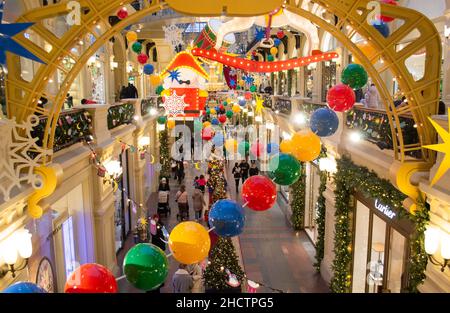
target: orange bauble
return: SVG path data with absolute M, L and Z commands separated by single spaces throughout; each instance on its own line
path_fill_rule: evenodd
M 303 162 L 307 162 L 312 161 L 318 158 L 320 154 L 321 150 L 321 142 L 319 137 L 310 130 L 303 130 L 296 133 L 291 140 L 293 149 L 292 153 L 299 161 Z

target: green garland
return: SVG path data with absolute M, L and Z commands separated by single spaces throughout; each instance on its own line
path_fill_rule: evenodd
M 380 199 L 380 201 L 389 206 L 399 213 L 400 217 L 405 217 L 410 219 L 416 225 L 416 233 L 410 247 L 411 255 L 409 262 L 409 286 L 408 290 L 411 292 L 417 292 L 417 286 L 422 283 L 425 278 L 425 273 L 427 258 L 424 248 L 424 234 L 425 228 L 429 219 L 428 212 L 422 199 L 419 199 L 415 215 L 409 214 L 403 209 L 403 202 L 406 196 L 395 188 L 388 180 L 382 179 L 374 172 L 366 168 L 355 165 L 349 157 L 344 156 L 343 158 L 337 161 L 337 172 L 334 177 L 336 186 L 335 193 L 335 204 L 336 208 L 335 217 L 335 233 L 334 246 L 335 258 L 332 265 L 333 275 L 330 286 L 332 292 L 341 293 L 350 292 L 352 274 L 350 270 L 352 258 L 351 252 L 352 248 L 351 244 L 352 236 L 350 224 L 351 220 L 350 216 L 354 213 L 354 201 L 352 194 L 355 189 L 362 193 L 364 197 Z
M 287 84 L 288 92 L 288 96 L 291 97 L 292 95 L 292 89 L 293 77 L 295 72 L 292 68 L 291 70 L 288 70 Z
M 305 196 L 306 192 L 305 188 L 306 184 L 305 165 L 306 164 L 302 163 L 301 171 L 301 175 L 298 181 L 291 186 L 292 201 L 291 204 L 292 214 L 291 219 L 294 230 L 300 230 L 304 229 L 305 200 Z
M 319 194 L 317 202 L 317 212 L 316 225 L 318 233 L 316 244 L 316 262 L 314 265 L 317 271 L 320 272 L 321 263 L 324 257 L 325 226 L 326 210 L 326 199 L 324 193 L 326 189 L 327 179 L 327 172 L 321 170 L 320 175 L 320 179 Z
M 167 127 L 166 129 L 162 131 L 159 133 L 160 151 L 160 163 L 161 165 L 160 178 L 170 178 L 171 169 L 170 164 L 170 159 L 168 138 L 168 134 Z
M 425 237 L 424 233 L 430 218 L 428 209 L 425 206 L 425 202 L 421 196 L 417 201 L 417 208 L 414 214 L 410 215 L 410 219 L 414 222 L 416 231 L 411 241 L 409 264 L 409 278 L 408 291 L 412 293 L 418 293 L 418 286 L 423 283 L 426 277 L 425 272 L 427 265 L 428 257 L 424 247 Z

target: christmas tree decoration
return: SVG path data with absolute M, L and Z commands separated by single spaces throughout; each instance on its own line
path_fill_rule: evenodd
M 227 272 L 224 270 L 227 269 L 236 276 L 241 283 L 244 275 L 243 271 L 239 264 L 238 258 L 232 242 L 230 238 L 219 237 L 217 242 L 210 254 L 210 263 L 206 268 L 204 273 L 205 285 L 206 289 L 213 289 L 216 291 L 224 291 L 229 289 Z
M 275 184 L 271 180 L 264 176 L 260 175 L 256 175 L 248 178 L 244 183 L 242 189 L 242 198 L 247 207 L 253 210 L 258 211 L 264 211 L 269 209 L 275 204 L 277 197 L 277 189 Z
M 251 92 L 246 92 L 244 96 L 245 100 L 252 100 L 253 98 L 253 96 Z
M 170 163 L 169 144 L 169 140 L 168 133 L 167 129 L 163 130 L 164 131 L 159 132 L 160 154 L 159 164 L 161 165 L 160 175 L 160 178 L 170 178 L 171 170 Z
M 319 157 L 321 150 L 321 142 L 319 137 L 310 130 L 303 130 L 296 133 L 291 139 L 293 148 L 292 153 L 299 161 L 304 162 L 309 162 L 314 160 Z
M 140 46 L 140 50 L 143 48 L 141 44 L 137 42 L 138 38 L 138 37 L 137 33 L 133 31 L 129 31 L 128 33 L 127 31 L 126 37 L 128 41 L 128 42 L 133 43 L 131 42 L 138 43 Z M 137 53 L 141 53 L 139 52 L 141 51 L 137 52 L 134 48 L 134 43 L 133 46 L 133 51 Z
M 331 109 L 337 112 L 344 112 L 350 110 L 354 105 L 356 101 L 355 93 L 352 88 L 344 84 L 338 84 L 329 90 L 327 96 L 327 103 Z
M 128 17 L 128 10 L 124 7 L 122 7 L 117 13 L 117 17 L 121 20 L 122 20 Z
M 30 282 L 24 282 L 20 281 L 13 284 L 4 289 L 1 293 L 9 294 L 10 293 L 18 294 L 39 293 L 47 293 L 45 290 L 34 283 Z
M 175 120 L 171 119 L 170 118 L 167 122 L 167 125 L 168 129 L 172 129 L 174 128 L 176 124 Z
M 211 121 L 211 124 L 216 126 L 219 125 L 220 122 L 219 121 L 217 118 L 213 118 Z
M 214 232 L 223 237 L 231 237 L 236 236 L 242 233 L 244 226 L 245 221 L 245 217 L 243 208 L 239 204 L 234 201 L 226 199 L 218 201 L 214 203 L 208 215 L 209 223 L 214 228 Z
M 364 68 L 359 64 L 349 64 L 344 70 L 342 73 L 341 79 L 342 83 L 347 85 L 354 89 L 360 89 L 364 87 L 367 83 L 368 81 L 368 75 Z
M 212 125 L 211 122 L 207 121 L 202 124 L 203 128 L 207 128 L 211 126 Z
M 226 116 L 229 120 L 230 119 L 233 117 L 233 111 L 232 110 L 228 110 L 227 112 L 226 110 Z
M 424 148 L 443 153 L 444 154 L 444 158 L 441 163 L 433 179 L 432 178 L 431 186 L 435 185 L 444 175 L 450 168 L 450 115 L 448 115 L 449 132 L 447 131 L 429 117 L 428 118 L 431 123 L 444 142 L 440 144 L 428 145 L 423 146 Z
M 160 94 L 164 91 L 164 87 L 161 85 L 159 85 L 156 89 L 155 91 L 157 93 L 155 94 L 162 95 Z
M 313 112 L 311 116 L 310 125 L 311 131 L 320 137 L 327 137 L 333 135 L 337 130 L 339 126 L 339 119 L 336 113 L 332 110 L 328 108 L 322 108 Z
M 133 52 L 138 53 L 136 54 L 140 54 L 142 50 L 142 44 L 139 42 L 135 42 L 132 44 L 132 48 Z
M 247 102 L 245 99 L 239 99 L 238 102 L 239 105 L 243 107 L 246 106 Z
M 291 220 L 292 224 L 294 230 L 298 231 L 304 229 L 304 225 L 305 209 L 306 182 L 306 169 L 303 163 L 300 172 L 300 177 L 295 183 L 290 186 L 290 194 L 292 194 L 292 198 L 290 200 L 290 206 L 292 210 Z
M 185 264 L 194 264 L 203 261 L 208 255 L 210 248 L 210 237 L 204 226 L 196 222 L 189 222 L 181 222 L 174 228 L 170 234 L 169 241 L 169 246 L 175 259 L 179 262 Z
M 166 111 L 166 115 L 170 117 L 171 116 L 175 117 L 180 115 L 184 115 L 184 112 L 185 108 L 189 106 L 189 105 L 184 102 L 185 95 L 179 96 L 177 95 L 176 91 L 172 91 L 171 95 L 169 96 L 164 96 L 165 101 L 164 102 L 162 106 L 165 110 Z
M 282 41 L 278 38 L 275 38 L 274 41 L 274 46 L 277 47 L 281 44 Z
M 256 92 L 257 91 L 257 87 L 254 85 L 253 84 L 250 88 L 251 93 L 252 92 Z
M 269 62 L 273 62 L 274 60 L 274 55 L 271 54 L 267 56 L 267 61 Z
M 148 60 L 148 58 L 147 54 L 144 53 L 140 53 L 137 58 L 138 62 L 143 65 L 144 63 L 145 65 Z
M 109 269 L 100 264 L 88 263 L 80 266 L 70 275 L 66 282 L 64 289 L 64 293 L 118 293 L 118 287 L 114 276 Z
M 236 114 L 241 112 L 241 110 L 240 106 L 236 105 L 233 105 L 232 110 L 232 112 Z
M 161 286 L 165 281 L 168 275 L 169 269 L 169 264 L 166 256 L 163 250 L 153 244 L 143 243 L 139 243 L 131 248 L 126 255 L 123 264 L 123 271 L 128 282 L 136 288 L 141 290 L 148 291 L 153 290 Z
M 296 158 L 289 154 L 282 153 L 271 158 L 269 162 L 269 177 L 277 184 L 285 186 L 289 186 L 298 181 L 301 175 L 301 164 Z
M 183 29 L 179 28 L 176 24 L 172 24 L 168 26 L 162 26 L 164 33 L 165 37 L 165 41 L 172 46 L 172 47 L 175 51 L 179 46 L 183 46 L 184 44 L 182 37 L 183 33 Z

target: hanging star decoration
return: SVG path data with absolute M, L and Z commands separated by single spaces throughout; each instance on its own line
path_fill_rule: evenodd
M 254 81 L 254 78 L 249 74 L 250 75 L 245 75 L 244 78 L 245 83 L 249 85 L 252 85 Z
M 441 163 L 436 174 L 431 183 L 431 187 L 432 186 L 439 181 L 442 177 L 450 168 L 450 114 L 448 117 L 449 128 L 448 132 L 438 124 L 429 117 L 430 122 L 434 127 L 442 139 L 444 143 L 440 144 L 429 145 L 423 146 L 424 148 L 444 153 L 445 154 L 444 158 Z
M 172 94 L 169 96 L 165 96 L 164 95 L 165 99 L 163 106 L 166 112 L 166 115 L 170 117 L 170 116 L 174 116 L 183 115 L 184 113 L 184 109 L 189 105 L 184 102 L 185 95 L 179 96 L 177 95 L 175 89 Z
M 146 218 L 144 217 L 140 217 L 139 220 L 139 224 L 145 227 L 148 224 Z
M 1 0 L 0 7 L 0 64 L 4 66 L 6 65 L 6 52 L 8 51 L 12 53 L 35 61 L 44 64 L 46 63 L 29 51 L 12 39 L 16 35 L 27 29 L 35 23 L 24 23 L 4 24 L 2 23 L 3 17 L 4 2 Z
M 263 28 L 256 28 L 255 39 L 259 41 L 265 38 L 266 34 L 266 30 Z
M 256 99 L 255 112 L 257 115 L 261 114 L 264 108 L 264 99 L 263 99 L 258 96 L 256 96 Z
M 179 78 L 180 74 L 179 70 L 176 70 L 172 71 L 168 70 L 169 76 L 169 77 L 173 83 L 175 81 L 179 82 Z
M 236 88 L 236 80 L 234 79 L 230 79 L 230 83 L 229 81 L 230 87 L 234 88 L 235 86 Z

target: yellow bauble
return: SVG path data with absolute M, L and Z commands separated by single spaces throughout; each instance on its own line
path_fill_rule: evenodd
M 278 52 L 278 48 L 277 47 L 273 47 L 270 49 L 270 53 L 275 56 L 275 54 L 276 56 Z
M 234 105 L 232 108 L 232 112 L 235 113 L 240 113 L 241 111 L 241 107 L 237 105 Z
M 309 162 L 314 160 L 318 158 L 320 154 L 321 150 L 321 142 L 319 137 L 310 130 L 303 130 L 296 133 L 291 140 L 293 149 L 291 153 L 301 162 Z
M 138 38 L 138 37 L 137 33 L 133 31 L 129 31 L 128 33 L 127 31 L 126 37 L 129 42 L 136 42 Z
M 244 80 L 240 80 L 239 82 L 239 86 L 243 87 L 245 85 L 245 81 Z
M 205 90 L 200 90 L 199 93 L 199 97 L 202 97 L 207 98 L 208 96 L 208 92 Z
M 227 139 L 225 143 L 225 147 L 228 152 L 229 153 L 233 153 L 237 152 L 238 145 L 237 140 L 233 139 Z
M 168 129 L 170 129 L 174 128 L 176 123 L 175 120 L 169 120 L 168 119 L 167 124 Z
M 280 151 L 283 153 L 289 154 L 292 153 L 293 150 L 292 145 L 292 141 L 290 140 L 283 140 L 280 144 Z
M 153 86 L 157 86 L 161 84 L 161 80 L 162 81 L 160 76 L 158 75 L 151 75 L 150 78 L 150 84 Z
M 198 223 L 189 221 L 190 222 L 183 222 L 177 225 L 172 231 L 169 237 L 169 246 L 175 259 L 179 262 L 185 264 L 193 264 L 204 260 L 208 255 L 211 243 L 209 235 L 205 227 Z
M 210 114 L 217 114 L 216 110 L 213 108 L 210 109 Z
M 203 128 L 207 128 L 211 126 L 211 123 L 208 121 L 207 121 L 203 123 Z
M 167 97 L 171 95 L 171 93 L 169 89 L 166 89 L 161 92 L 161 97 L 166 96 L 167 96 Z

